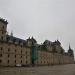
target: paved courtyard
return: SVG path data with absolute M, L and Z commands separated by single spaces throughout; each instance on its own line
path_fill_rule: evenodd
M 48 66 L 34 67 L 26 67 L 28 68 L 24 67 L 14 67 L 16 68 L 12 67 L 13 68 L 7 67 L 9 68 L 5 67 L 0 67 L 0 75 L 75 75 L 75 64 L 69 64 L 67 65 L 60 65 L 52 66 Z

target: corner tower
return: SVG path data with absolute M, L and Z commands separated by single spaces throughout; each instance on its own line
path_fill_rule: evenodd
M 8 23 L 7 20 L 4 19 L 0 17 L 0 40 L 3 41 L 1 40 L 6 40 L 6 38 L 7 26 Z

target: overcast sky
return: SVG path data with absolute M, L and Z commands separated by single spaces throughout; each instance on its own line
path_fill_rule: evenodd
M 56 39 L 60 39 L 59 40 L 61 43 L 64 49 L 67 50 L 68 48 L 69 43 L 70 43 L 72 48 L 75 49 L 75 0 L 0 0 L 0 16 L 8 20 L 9 24 L 8 25 L 8 32 L 11 33 L 9 32 L 13 31 L 14 35 L 15 36 L 25 39 L 26 39 L 30 36 L 34 36 L 35 38 L 38 42 L 38 43 L 42 43 L 47 39 L 51 41 L 55 41 Z

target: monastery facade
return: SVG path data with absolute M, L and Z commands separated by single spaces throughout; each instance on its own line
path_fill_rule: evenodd
M 60 42 L 57 40 L 53 42 L 49 41 L 50 40 L 45 40 L 43 44 L 38 44 L 37 41 L 32 37 L 31 39 L 30 37 L 27 39 L 26 40 L 15 37 L 11 34 L 12 35 L 8 35 L 7 32 L 7 26 L 8 22 L 4 19 L 0 18 L 0 66 L 14 66 L 12 67 L 17 66 L 32 66 L 51 65 L 67 64 L 73 64 L 74 62 L 74 55 L 73 51 L 69 45 L 69 48 L 67 52 L 65 52 L 65 51 L 62 47 Z

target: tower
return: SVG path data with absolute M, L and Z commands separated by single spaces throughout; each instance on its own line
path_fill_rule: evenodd
M 71 48 L 69 43 L 69 48 L 68 53 L 70 56 L 74 56 L 73 50 Z
M 37 43 L 37 41 L 32 37 L 31 39 L 30 36 L 27 40 L 27 46 L 31 47 Z
M 8 24 L 7 20 L 6 20 L 2 18 L 0 18 L 0 40 L 3 41 L 1 40 L 6 40 L 6 36 L 7 28 L 7 24 Z

